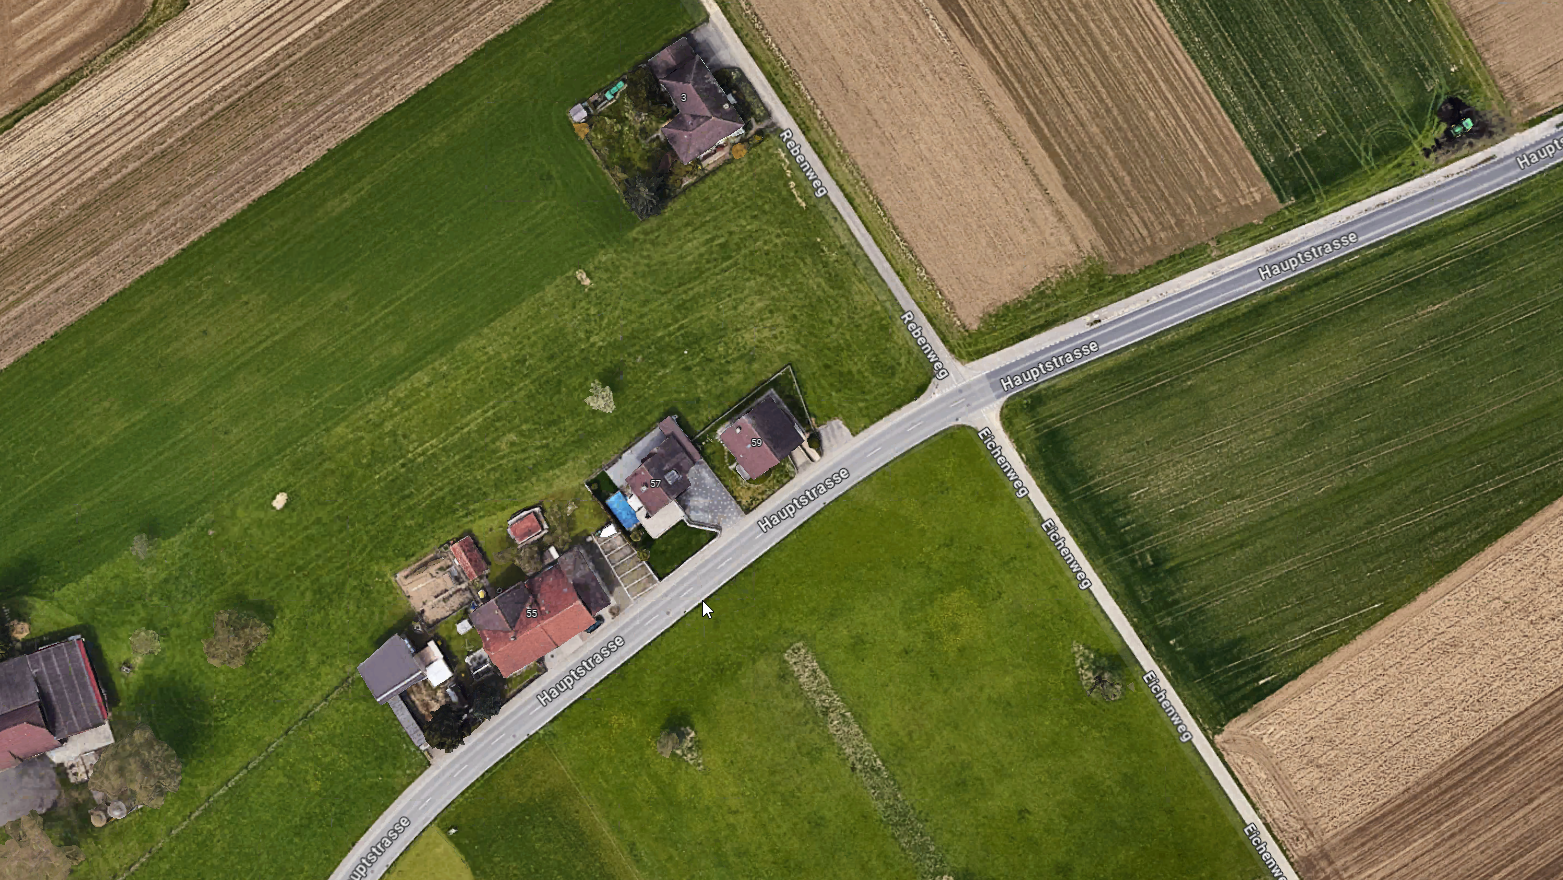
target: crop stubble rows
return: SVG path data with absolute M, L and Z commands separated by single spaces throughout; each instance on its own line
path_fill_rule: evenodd
M 1484 877 L 1544 878 L 1563 854 L 1563 839 L 1547 831 L 1563 818 L 1563 792 L 1554 781 L 1563 763 L 1563 654 L 1555 649 L 1563 638 L 1563 503 L 1558 501 L 1437 585 L 1229 725 L 1216 742 L 1291 851 L 1302 875 L 1323 880 L 1381 880 L 1435 876 L 1451 880 Z
M 1093 5 L 1090 14 L 1068 15 L 1008 2 L 874 0 L 870 2 L 750 0 L 765 30 L 829 125 L 855 159 L 876 195 L 959 319 L 966 324 L 1094 254 L 1118 269 L 1137 268 L 1236 225 L 1265 216 L 1278 205 L 1253 160 L 1154 5 L 1146 0 L 1121 0 Z
M 8 364 L 350 136 L 543 4 L 543 0 L 390 3 L 385 0 L 293 0 L 280 4 L 250 1 L 196 4 L 100 77 L 85 83 L 0 137 L 0 368 Z
M 0 0 L 0 117 L 9 112 L 45 90 L 132 29 L 151 5 L 145 0 Z

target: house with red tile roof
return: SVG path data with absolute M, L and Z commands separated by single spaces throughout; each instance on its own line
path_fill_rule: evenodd
M 482 554 L 475 540 L 470 534 L 453 543 L 450 547 L 450 551 L 468 581 L 477 581 L 486 576 L 490 569 L 489 564 Z
M 484 652 L 502 675 L 508 678 L 584 632 L 596 622 L 595 616 L 610 604 L 608 593 L 600 575 L 579 546 L 560 557 L 559 561 L 522 583 L 508 589 L 473 611 L 469 619 L 483 640 Z
M 534 507 L 519 512 L 511 517 L 507 524 L 507 532 L 519 547 L 540 538 L 547 533 L 548 529 L 540 508 Z

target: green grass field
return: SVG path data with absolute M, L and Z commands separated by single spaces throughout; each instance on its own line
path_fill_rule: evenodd
M 1080 880 L 1154 876 L 1247 880 L 1263 873 L 1207 774 L 1141 686 L 1111 705 L 1087 697 L 1070 653 L 1076 640 L 1112 652 L 1117 644 L 1043 538 L 1031 509 L 1017 502 L 974 435 L 965 429 L 936 438 L 837 500 L 712 597 L 713 618 L 690 616 L 594 689 L 461 797 L 440 819 L 478 880 L 572 880 L 576 878 L 916 878 L 915 873 L 787 668 L 782 652 L 800 639 L 808 644 L 959 877 L 1070 877 Z M 667 724 L 692 726 L 699 735 L 705 771 L 657 753 L 654 741 Z
M 184 787 L 162 807 L 96 832 L 67 827 L 89 856 L 73 877 L 115 878 L 329 694 L 409 613 L 389 574 L 467 527 L 483 533 L 520 506 L 577 492 L 579 482 L 670 410 L 700 425 L 789 362 L 820 410 L 859 429 L 915 396 L 928 382 L 927 368 L 894 319 L 893 301 L 819 207 L 797 207 L 780 150 L 767 145 L 684 193 L 663 217 L 637 224 L 563 114 L 572 103 L 694 23 L 677 0 L 637 0 L 631 8 L 557 0 L 228 223 L 1 373 L 1 486 L 11 502 L 0 515 L 0 600 L 27 611 L 35 633 L 83 630 L 100 647 L 117 714 L 147 718 L 185 761 Z M 384 709 L 334 700 L 140 869 L 139 878 L 319 877 L 421 765 Z M 275 633 L 242 670 L 210 668 L 200 653 L 216 609 L 249 608 L 271 623 Z M 114 671 L 128 655 L 127 635 L 143 625 L 162 633 L 164 649 L 127 679 Z M 591 378 L 613 386 L 618 410 L 609 416 L 584 405 Z M 279 767 L 290 748 L 319 780 L 319 797 Z M 283 826 L 293 859 L 250 858 L 279 839 Z M 157 539 L 146 561 L 128 552 L 138 532 Z M 268 503 L 278 490 L 291 496 L 281 513 Z
M 1206 728 L 1216 729 L 1412 598 L 1563 493 L 1563 250 L 1563 175 L 1554 172 L 1378 248 L 1065 376 L 1007 405 L 1004 420 L 1026 460 L 1159 660 L 1168 666 Z
M 1340 0 L 1159 0 L 1159 5 L 1283 202 L 1320 196 L 1337 185 L 1402 155 L 1437 124 L 1433 112 L 1446 94 L 1458 94 L 1474 105 L 1492 108 L 1497 96 L 1484 65 L 1442 0 L 1396 0 L 1392 2 L 1352 2 Z
M 473 880 L 473 876 L 459 852 L 450 841 L 444 829 L 431 829 L 420 836 L 385 875 L 385 880 Z

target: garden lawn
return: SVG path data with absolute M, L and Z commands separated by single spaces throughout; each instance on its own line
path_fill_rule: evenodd
M 713 596 L 714 618 L 688 616 L 507 758 L 440 817 L 478 880 L 603 877 L 674 878 L 917 877 L 787 667 L 782 653 L 798 640 L 807 643 L 959 877 L 1071 877 L 1077 880 L 1154 876 L 1248 880 L 1263 873 L 1214 783 L 1141 685 L 1111 705 L 1086 696 L 1071 656 L 1076 640 L 1111 653 L 1119 647 L 1087 596 L 1075 588 L 1028 506 L 1016 501 L 972 431 L 942 434 L 833 502 Z M 665 726 L 694 728 L 706 770 L 657 754 L 655 742 Z
M 411 613 L 389 575 L 466 528 L 485 533 L 505 515 L 542 499 L 568 499 L 584 479 L 671 410 L 700 426 L 790 361 L 821 410 L 859 429 L 916 396 L 929 380 L 926 365 L 896 323 L 893 301 L 818 205 L 799 209 L 786 183 L 792 171 L 777 147 L 765 146 L 685 192 L 663 217 L 637 224 L 567 120 L 566 108 L 694 23 L 677 0 L 634 0 L 629 7 L 557 0 L 222 227 L 0 373 L 0 444 L 12 466 L 0 470 L 0 600 L 29 614 L 35 636 L 81 630 L 96 644 L 116 715 L 147 719 L 185 762 L 184 787 L 161 808 L 94 832 L 78 820 L 58 828 L 88 854 L 73 878 L 115 878 L 323 699 Z M 353 751 L 327 737 L 304 739 L 297 761 L 337 775 L 317 796 L 284 774 L 263 772 L 278 750 L 143 866 L 137 876 L 204 879 L 280 840 L 272 811 L 285 802 L 305 816 L 328 807 L 335 822 L 288 825 L 289 858 L 265 863 L 270 878 L 320 877 L 417 767 L 388 711 L 371 706 L 347 728 Z M 212 669 L 200 652 L 216 610 L 239 607 L 261 615 L 275 632 L 243 669 Z M 129 655 L 128 634 L 143 626 L 160 632 L 164 649 L 128 678 L 115 671 Z M 617 411 L 601 414 L 584 404 L 592 378 L 613 386 Z M 155 539 L 145 561 L 128 552 L 138 532 Z M 169 855 L 204 840 L 200 860 Z M 346 783 L 375 772 L 386 777 L 375 785 Z M 290 494 L 281 512 L 269 504 L 279 490 Z
M 1006 405 L 1004 420 L 1026 462 L 1150 647 L 1208 730 L 1218 728 L 1396 609 L 1563 493 L 1563 248 L 1563 175 L 1553 172 L 1364 253 L 1066 375 Z

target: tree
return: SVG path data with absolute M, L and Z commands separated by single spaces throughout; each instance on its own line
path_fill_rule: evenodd
M 623 189 L 625 199 L 628 206 L 640 219 L 647 219 L 660 213 L 667 199 L 668 177 L 664 174 L 640 174 L 626 180 Z
M 144 561 L 151 555 L 152 549 L 152 543 L 150 537 L 144 533 L 139 533 L 133 537 L 131 551 L 139 559 Z
M 434 712 L 424 730 L 425 736 L 430 745 L 443 751 L 450 751 L 461 745 L 467 732 L 463 712 L 451 705 L 443 705 Z
M 589 389 L 589 395 L 585 402 L 591 408 L 598 411 L 611 414 L 615 408 L 614 397 L 611 389 L 598 380 L 593 379 Z
M 73 866 L 84 859 L 80 847 L 56 845 L 43 828 L 42 820 L 36 813 L 30 813 L 4 827 L 10 839 L 0 846 L 0 880 L 66 880 Z
M 506 701 L 504 679 L 496 674 L 482 675 L 474 681 L 471 709 L 473 715 L 479 722 L 484 721 L 498 714 Z
M 116 731 L 116 742 L 103 750 L 91 778 L 91 787 L 116 798 L 155 808 L 161 806 L 166 795 L 179 790 L 182 764 L 172 748 L 158 739 L 148 725 L 140 723 L 132 731 Z
M 224 610 L 216 613 L 214 620 L 214 635 L 202 643 L 208 661 L 215 666 L 241 667 L 250 654 L 269 638 L 270 628 L 258 618 L 247 612 L 236 610 Z

